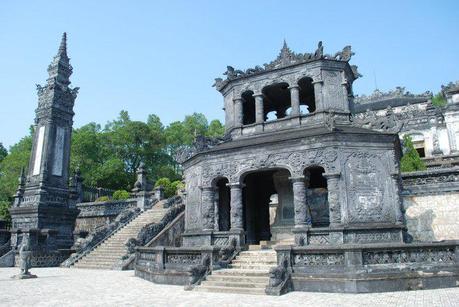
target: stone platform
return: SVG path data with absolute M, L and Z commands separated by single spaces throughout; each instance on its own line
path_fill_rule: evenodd
M 382 306 L 386 307 L 395 306 L 459 306 L 459 288 L 415 291 L 406 291 L 366 294 L 353 294 L 293 292 L 277 297 L 219 293 L 211 293 L 192 291 L 185 291 L 182 286 L 159 285 L 134 277 L 133 271 L 90 270 L 85 269 L 77 270 L 58 268 L 34 268 L 32 272 L 40 277 L 36 279 L 26 280 L 12 280 L 11 276 L 18 273 L 18 268 L 0 268 L 0 306 L 62 306 L 63 301 L 68 306 L 221 306 L 293 306 L 301 302 L 306 305 L 323 306 Z

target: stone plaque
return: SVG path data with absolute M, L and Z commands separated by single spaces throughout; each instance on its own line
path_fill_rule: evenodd
M 61 127 L 57 127 L 56 132 L 54 147 L 54 157 L 53 162 L 52 175 L 61 176 L 62 176 L 63 164 L 63 160 L 65 136 L 65 129 Z
M 45 126 L 40 126 L 38 132 L 38 139 L 37 139 L 35 155 L 33 171 L 33 175 L 39 175 L 41 168 L 42 153 L 43 151 L 44 140 Z

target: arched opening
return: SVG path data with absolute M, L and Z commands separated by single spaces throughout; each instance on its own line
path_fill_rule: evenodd
M 304 172 L 306 179 L 309 175 L 309 184 L 307 188 L 307 198 L 311 213 L 312 225 L 314 227 L 328 227 L 330 223 L 329 214 L 328 196 L 327 181 L 323 175 L 325 172 L 324 168 L 317 166 L 313 166 L 307 168 Z
M 298 81 L 298 84 L 300 89 L 299 93 L 300 105 L 300 110 L 301 114 L 305 114 L 312 113 L 316 110 L 315 97 L 313 81 L 312 79 L 308 77 L 304 77 Z
M 277 118 L 276 112 L 274 111 L 270 111 L 272 112 L 268 112 L 266 115 L 266 120 L 268 121 L 272 120 L 276 120 Z
M 216 222 L 218 224 L 216 228 L 220 231 L 230 231 L 230 189 L 227 185 L 229 182 L 227 178 L 219 178 L 214 182 L 215 192 L 215 213 L 217 217 Z
M 291 184 L 289 181 L 290 173 L 284 169 L 269 169 L 249 173 L 244 176 L 242 180 L 244 184 L 243 193 L 243 205 L 244 227 L 246 234 L 246 240 L 248 244 L 258 244 L 262 241 L 279 240 L 293 237 L 291 230 L 293 226 L 294 213 L 293 204 L 293 194 Z
M 241 95 L 243 102 L 243 125 L 251 124 L 255 123 L 255 100 L 253 96 L 253 91 L 246 91 Z
M 262 91 L 264 95 L 264 108 L 265 118 L 267 118 L 267 114 L 274 111 L 275 113 L 276 119 L 280 119 L 287 116 L 286 111 L 291 105 L 291 97 L 288 83 L 283 82 L 264 87 Z

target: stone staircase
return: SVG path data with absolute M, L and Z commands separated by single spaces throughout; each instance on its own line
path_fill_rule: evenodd
M 231 263 L 228 269 L 215 270 L 200 285 L 195 288 L 196 291 L 236 293 L 264 295 L 266 287 L 269 281 L 269 270 L 277 264 L 276 252 L 271 249 L 260 249 L 255 246 L 251 246 L 248 251 L 241 252 Z
M 102 269 L 112 269 L 114 265 L 121 257 L 127 253 L 125 242 L 130 238 L 135 238 L 144 225 L 155 222 L 159 222 L 166 213 L 168 209 L 157 203 L 153 208 L 146 210 L 129 223 L 108 238 L 87 255 L 77 261 L 72 267 L 79 268 Z

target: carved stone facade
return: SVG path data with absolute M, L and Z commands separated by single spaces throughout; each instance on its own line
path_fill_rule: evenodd
M 335 243 L 370 242 L 380 240 L 378 235 L 360 238 L 362 230 L 377 227 L 386 240 L 401 242 L 402 215 L 398 185 L 399 172 L 397 160 L 400 155 L 398 136 L 390 131 L 380 132 L 356 126 L 350 119 L 352 104 L 352 82 L 360 76 L 355 67 L 348 64 L 352 53 L 347 46 L 342 55 L 330 56 L 323 55 L 323 47 L 320 43 L 318 49 L 314 54 L 295 54 L 285 44 L 275 61 L 252 70 L 239 71 L 228 66 L 227 80 L 217 79 L 216 86 L 224 98 L 226 118 L 226 136 L 219 140 L 199 138 L 196 144 L 180 152 L 179 159 L 183 164 L 187 195 L 184 240 L 184 246 L 196 246 L 217 242 L 212 238 L 222 233 L 217 222 L 219 218 L 219 188 L 216 183 L 225 180 L 229 192 L 230 228 L 226 236 L 242 234 L 239 242 L 265 240 L 272 238 L 274 227 L 269 228 L 263 220 L 268 213 L 253 212 L 251 206 L 257 206 L 256 211 L 265 211 L 271 198 L 263 196 L 268 188 L 285 202 L 282 208 L 290 208 L 292 213 L 282 224 L 284 228 L 276 230 L 276 237 L 294 240 L 298 245 Z M 289 189 L 280 189 L 278 179 L 261 179 L 263 173 L 268 177 L 279 171 L 285 172 Z M 319 236 L 313 230 L 318 225 L 326 230 Z M 268 112 L 277 111 L 277 119 L 268 119 Z M 258 195 L 258 201 L 250 197 L 252 193 Z M 326 229 L 334 229 L 331 236 Z M 261 186 L 251 183 L 258 180 Z M 287 190 L 290 197 L 284 197 Z M 400 235 L 391 236 L 394 231 Z
M 446 156 L 454 156 L 458 155 L 459 133 L 459 81 L 442 87 L 441 93 L 447 104 L 435 107 L 432 103 L 432 92 L 427 92 L 417 95 L 410 93 L 402 87 L 397 87 L 394 91 L 384 92 L 377 90 L 370 96 L 358 96 L 353 99 L 352 107 L 354 114 L 353 122 L 357 125 L 377 130 L 399 132 L 402 140 L 404 135 L 410 135 L 416 148 L 422 157 L 428 158 Z
M 298 54 L 291 51 L 285 44 L 277 58 L 268 64 L 243 71 L 228 67 L 225 80 L 217 78 L 215 86 L 223 94 L 226 117 L 226 136 L 217 140 L 200 137 L 195 144 L 180 151 L 178 157 L 183 166 L 186 189 L 185 224 L 182 248 L 161 247 L 137 249 L 136 276 L 160 283 L 182 284 L 195 285 L 213 271 L 225 267 L 246 245 L 259 244 L 264 248 L 270 240 L 277 254 L 277 264 L 270 271 L 266 294 L 278 295 L 291 291 L 374 292 L 429 288 L 453 287 L 458 283 L 458 243 L 454 241 L 404 244 L 407 237 L 402 200 L 401 176 L 399 168 L 401 149 L 398 130 L 430 122 L 433 114 L 436 124 L 441 122 L 439 112 L 432 108 L 403 115 L 388 108 L 382 116 L 371 112 L 356 112 L 356 103 L 368 99 L 388 99 L 393 96 L 402 96 L 408 99 L 419 99 L 402 89 L 386 94 L 379 93 L 369 98 L 353 99 L 352 84 L 359 75 L 355 66 L 350 66 L 348 62 L 353 54 L 349 46 L 334 56 L 324 55 L 322 42 L 314 53 Z M 429 174 L 409 174 L 402 177 L 409 192 L 422 194 L 426 189 L 457 187 L 456 172 L 437 171 Z

